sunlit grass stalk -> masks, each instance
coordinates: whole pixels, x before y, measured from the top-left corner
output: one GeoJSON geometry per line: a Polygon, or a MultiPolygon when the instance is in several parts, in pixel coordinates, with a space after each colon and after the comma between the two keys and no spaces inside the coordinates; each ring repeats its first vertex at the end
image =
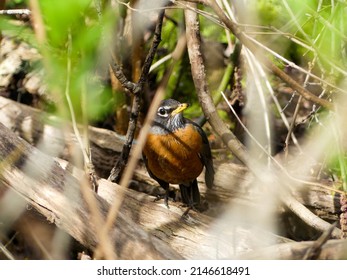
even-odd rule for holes
{"type": "Polygon", "coordinates": [[[15,260],[15,258],[11,252],[0,242],[0,252],[1,250],[3,254],[10,260],[15,260]]]}
{"type": "MultiPolygon", "coordinates": [[[[266,147],[268,154],[271,154],[271,131],[270,122],[267,103],[263,86],[263,84],[260,77],[258,69],[261,67],[253,54],[248,50],[245,51],[245,52],[247,60],[250,70],[250,79],[253,79],[259,98],[260,104],[262,108],[263,114],[263,123],[265,130],[266,141],[267,141],[266,147]]],[[[270,158],[268,158],[268,162],[270,165],[270,158]]]]}
{"type": "Polygon", "coordinates": [[[81,151],[84,159],[84,163],[89,161],[89,157],[87,153],[81,136],[78,128],[77,123],[76,117],[72,101],[70,96],[71,74],[71,61],[72,43],[72,39],[71,32],[69,32],[68,35],[67,59],[67,64],[66,68],[67,72],[66,76],[65,95],[65,96],[70,114],[72,125],[73,130],[79,145],[80,145],[81,151]]]}

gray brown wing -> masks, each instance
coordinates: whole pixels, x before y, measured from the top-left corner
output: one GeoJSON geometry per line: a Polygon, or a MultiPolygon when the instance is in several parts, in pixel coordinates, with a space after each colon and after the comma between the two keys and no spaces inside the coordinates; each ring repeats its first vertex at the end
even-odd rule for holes
{"type": "Polygon", "coordinates": [[[200,126],[195,123],[191,121],[189,122],[192,123],[194,127],[199,133],[202,137],[203,143],[202,149],[200,153],[200,157],[202,162],[205,167],[205,181],[206,185],[209,189],[213,187],[214,178],[215,170],[214,172],[213,161],[211,151],[208,139],[205,133],[200,126]]]}

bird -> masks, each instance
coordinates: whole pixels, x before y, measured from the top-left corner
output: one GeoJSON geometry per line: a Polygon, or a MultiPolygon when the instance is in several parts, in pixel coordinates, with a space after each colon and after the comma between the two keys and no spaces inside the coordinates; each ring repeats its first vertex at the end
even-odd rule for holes
{"type": "Polygon", "coordinates": [[[189,103],[181,103],[174,99],[165,99],[160,103],[148,134],[147,139],[142,152],[143,159],[147,170],[150,176],[157,181],[165,191],[164,197],[165,205],[169,208],[168,202],[170,193],[169,188],[170,184],[178,184],[181,194],[182,202],[190,209],[199,209],[201,199],[197,179],[205,166],[205,183],[208,188],[212,188],[214,179],[214,171],[212,155],[208,139],[204,131],[199,125],[183,116],[183,111],[189,107],[189,103]]]}

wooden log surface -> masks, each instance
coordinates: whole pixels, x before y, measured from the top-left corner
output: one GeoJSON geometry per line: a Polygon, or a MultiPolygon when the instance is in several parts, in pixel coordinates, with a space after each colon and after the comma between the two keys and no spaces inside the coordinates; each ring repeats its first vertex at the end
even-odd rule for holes
{"type": "MultiPolygon", "coordinates": [[[[24,198],[51,221],[68,233],[81,243],[92,250],[96,248],[99,242],[89,209],[80,191],[80,182],[66,171],[54,160],[33,147],[0,124],[0,159],[2,164],[0,184],[24,198]]],[[[178,259],[182,257],[166,244],[158,239],[154,238],[120,212],[111,233],[113,242],[110,246],[114,246],[119,258],[126,259],[178,259]]],[[[110,205],[105,200],[88,189],[86,191],[93,195],[99,207],[101,214],[104,219],[110,205]]],[[[7,209],[3,209],[4,216],[7,209]]]]}
{"type": "MultiPolygon", "coordinates": [[[[250,187],[253,179],[244,167],[230,163],[216,164],[216,175],[215,188],[209,192],[202,183],[203,174],[199,179],[203,195],[209,201],[221,207],[211,207],[211,211],[204,214],[191,212],[188,220],[182,221],[181,216],[184,210],[179,203],[170,202],[170,209],[165,208],[161,201],[153,203],[153,196],[128,189],[118,219],[113,228],[114,246],[120,258],[202,258],[206,259],[231,258],[251,252],[256,248],[264,248],[272,244],[285,243],[289,240],[246,224],[227,228],[222,234],[217,229],[214,217],[229,205],[230,201],[234,204],[244,205],[245,209],[251,207],[256,207],[255,198],[250,187]],[[135,250],[138,246],[141,250],[135,250]]],[[[28,142],[40,148],[41,152],[1,126],[3,140],[0,153],[2,162],[8,161],[16,148],[20,147],[21,158],[26,160],[16,160],[16,165],[4,165],[3,174],[0,180],[0,184],[20,194],[48,218],[52,216],[55,223],[88,248],[94,249],[98,242],[88,211],[79,191],[79,181],[61,167],[67,164],[62,160],[55,160],[50,156],[67,158],[66,143],[73,138],[72,133],[64,133],[60,123],[56,119],[30,107],[0,97],[0,121],[28,142]],[[44,179],[40,180],[22,170],[25,162],[29,162],[44,179]],[[73,196],[67,198],[63,191],[67,183],[73,190],[73,196]],[[52,163],[52,168],[47,168],[47,162],[52,163]]],[[[94,163],[101,173],[111,169],[121,148],[123,138],[112,132],[107,130],[90,127],[89,131],[94,163]]],[[[334,214],[338,213],[337,198],[319,187],[318,199],[321,195],[325,199],[312,201],[310,191],[317,197],[316,187],[307,188],[304,196],[299,190],[296,195],[298,199],[308,205],[334,214]]],[[[95,196],[105,217],[110,204],[116,199],[120,186],[102,179],[99,182],[99,193],[95,196]]],[[[135,172],[133,184],[149,193],[156,194],[159,189],[154,182],[140,165],[135,172]]]]}
{"type": "MultiPolygon", "coordinates": [[[[112,230],[114,246],[119,258],[126,259],[158,259],[197,258],[227,258],[236,253],[251,251],[251,245],[258,239],[258,244],[265,241],[264,246],[268,245],[269,238],[266,233],[259,232],[258,234],[243,227],[234,228],[233,232],[225,232],[222,240],[209,229],[212,219],[202,214],[193,212],[189,215],[189,220],[181,220],[181,216],[184,210],[172,203],[169,210],[161,203],[153,203],[153,197],[127,189],[123,205],[112,230]],[[237,234],[240,242],[234,243],[237,234]],[[260,238],[261,234],[264,238],[260,238]]],[[[0,124],[0,159],[3,163],[0,184],[17,193],[23,197],[41,213],[88,248],[95,249],[98,243],[98,237],[87,206],[80,192],[79,181],[68,172],[64,170],[58,162],[33,147],[0,124]]],[[[98,202],[103,217],[105,217],[110,203],[114,202],[120,187],[108,181],[101,179],[99,187],[99,196],[88,189],[98,202]]],[[[283,242],[287,239],[278,237],[274,242],[283,242]]]]}
{"type": "MultiPolygon", "coordinates": [[[[44,113],[43,112],[5,98],[0,97],[0,121],[18,135],[47,154],[64,159],[69,157],[66,146],[69,140],[75,138],[72,133],[64,133],[62,122],[55,117],[44,113]]],[[[248,172],[247,168],[241,165],[228,162],[224,162],[220,163],[215,161],[214,165],[216,172],[214,186],[213,190],[208,190],[204,184],[204,173],[198,178],[200,191],[206,198],[210,202],[223,208],[226,205],[231,202],[249,205],[253,205],[257,195],[251,192],[251,185],[254,179],[252,175],[248,172]]],[[[89,138],[92,151],[92,161],[99,176],[104,177],[108,177],[110,171],[114,165],[121,150],[124,142],[124,137],[108,130],[89,126],[89,138]]],[[[327,188],[323,188],[317,185],[305,185],[305,188],[298,188],[293,190],[293,194],[296,199],[314,211],[320,213],[333,219],[337,219],[337,215],[340,213],[340,196],[327,188]]],[[[155,196],[161,191],[155,181],[149,177],[143,166],[139,166],[135,171],[134,178],[134,184],[143,191],[155,196]]],[[[211,216],[223,210],[218,207],[211,209],[211,216]]],[[[331,183],[326,182],[327,187],[331,187],[331,183]]]]}

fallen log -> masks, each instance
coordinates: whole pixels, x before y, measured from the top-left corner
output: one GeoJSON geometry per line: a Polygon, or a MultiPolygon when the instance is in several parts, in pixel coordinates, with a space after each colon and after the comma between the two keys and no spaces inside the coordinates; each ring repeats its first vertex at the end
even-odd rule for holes
{"type": "MultiPolygon", "coordinates": [[[[229,232],[218,233],[210,231],[213,219],[203,214],[194,212],[190,213],[187,219],[182,221],[181,217],[184,210],[176,203],[170,203],[170,209],[166,208],[162,202],[154,203],[153,197],[128,189],[118,217],[113,227],[111,233],[113,244],[107,244],[115,249],[118,258],[125,259],[160,259],[199,258],[211,259],[218,258],[229,258],[233,255],[250,251],[254,243],[265,247],[278,242],[288,242],[288,239],[261,231],[251,230],[241,226],[235,227],[229,232]]],[[[65,231],[89,249],[94,250],[100,241],[92,213],[81,191],[81,181],[75,178],[83,176],[83,172],[73,172],[74,176],[68,171],[64,170],[58,162],[33,147],[0,124],[0,159],[2,163],[0,185],[5,187],[20,195],[49,220],[65,231]]],[[[96,200],[102,219],[105,219],[110,203],[114,203],[117,198],[117,193],[121,187],[103,179],[99,181],[99,195],[95,194],[90,189],[84,190],[96,200]]],[[[1,214],[6,216],[6,209],[1,214]]]]}
{"type": "MultiPolygon", "coordinates": [[[[62,126],[62,122],[55,117],[28,106],[0,97],[0,121],[6,126],[33,145],[48,154],[57,157],[68,159],[70,156],[67,152],[66,144],[75,138],[72,133],[64,133],[62,126]]],[[[200,188],[202,193],[213,207],[207,212],[213,216],[221,212],[226,205],[231,202],[254,206],[254,201],[257,197],[257,194],[251,192],[251,185],[254,179],[248,171],[246,167],[229,162],[214,162],[216,172],[214,186],[213,190],[208,190],[204,185],[204,173],[198,179],[200,188]]],[[[92,154],[92,161],[95,167],[97,174],[101,177],[107,178],[119,155],[125,138],[113,132],[105,129],[97,128],[89,126],[89,137],[92,154]]],[[[331,183],[325,182],[327,188],[323,188],[318,184],[305,185],[304,188],[299,188],[292,190],[295,198],[304,205],[320,216],[329,218],[329,220],[337,220],[340,212],[340,195],[331,191],[331,183]]],[[[134,178],[134,184],[136,188],[147,193],[155,196],[161,192],[156,182],[149,177],[143,166],[139,166],[135,171],[134,178]]]]}
{"type": "MultiPolygon", "coordinates": [[[[14,102],[5,98],[0,98],[0,121],[4,123],[19,135],[45,152],[54,156],[65,158],[71,157],[67,152],[66,144],[74,140],[74,136],[71,132],[63,133],[62,124],[56,117],[46,114],[27,106],[14,102]]],[[[221,213],[228,207],[230,203],[243,206],[247,208],[251,207],[255,209],[258,207],[257,202],[259,195],[252,187],[253,178],[245,167],[231,163],[220,163],[216,162],[215,165],[216,174],[215,179],[215,186],[212,191],[205,188],[203,182],[203,174],[198,178],[201,191],[204,196],[209,203],[209,209],[205,214],[215,217],[221,213]]],[[[116,160],[123,143],[123,138],[115,133],[104,129],[89,127],[89,136],[92,149],[92,160],[99,175],[103,175],[107,177],[116,160]]],[[[339,194],[333,193],[328,189],[312,185],[306,185],[305,188],[295,189],[293,193],[298,201],[302,203],[318,215],[332,221],[337,220],[340,211],[339,194]]],[[[157,195],[161,191],[156,182],[152,180],[144,169],[139,166],[135,171],[133,184],[137,189],[153,195],[157,195]]]]}
{"type": "MultiPolygon", "coordinates": [[[[0,180],[0,185],[8,188],[25,199],[41,213],[89,249],[94,250],[100,241],[91,212],[80,190],[80,184],[77,180],[50,157],[44,154],[21,139],[0,123],[0,160],[2,164],[0,180]]],[[[166,244],[146,232],[120,211],[111,232],[112,244],[106,244],[112,246],[120,259],[178,259],[182,257],[166,244]]],[[[109,207],[108,203],[88,189],[89,195],[94,197],[101,215],[104,221],[109,207]]],[[[2,215],[8,220],[6,209],[2,209],[2,215]]]]}

